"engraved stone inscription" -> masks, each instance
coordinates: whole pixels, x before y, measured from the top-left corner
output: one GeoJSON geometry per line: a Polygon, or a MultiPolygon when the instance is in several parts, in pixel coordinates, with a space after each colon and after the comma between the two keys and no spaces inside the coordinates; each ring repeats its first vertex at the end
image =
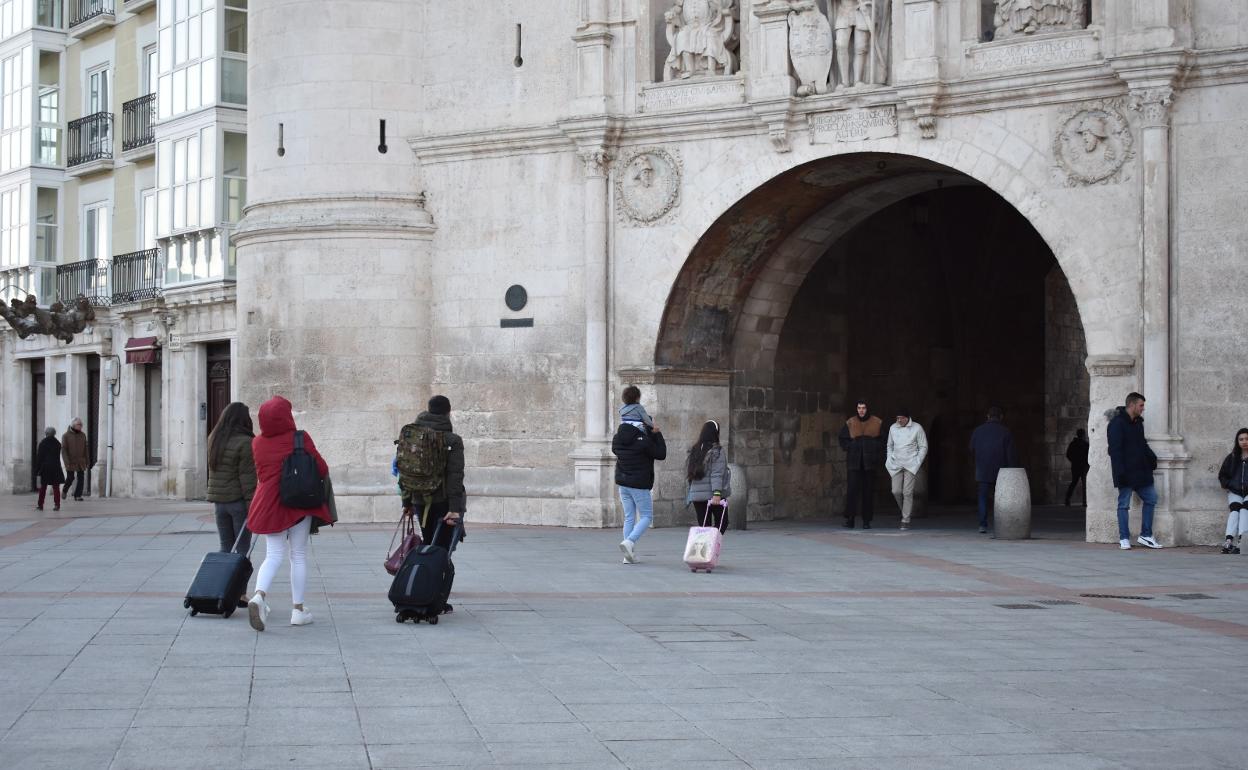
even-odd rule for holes
{"type": "Polygon", "coordinates": [[[967,51],[969,75],[982,75],[1018,69],[1036,69],[1051,66],[1089,61],[1099,57],[1099,47],[1097,39],[1091,34],[1053,36],[1043,39],[1029,39],[1017,42],[999,43],[973,47],[967,51]]]}
{"type": "Polygon", "coordinates": [[[850,142],[891,137],[898,134],[896,107],[886,106],[843,111],[815,113],[808,116],[812,143],[850,142]]]}
{"type": "Polygon", "coordinates": [[[676,111],[708,107],[744,103],[744,82],[736,78],[713,82],[700,82],[688,83],[679,81],[669,84],[646,86],[643,91],[643,111],[648,112],[676,111]]]}

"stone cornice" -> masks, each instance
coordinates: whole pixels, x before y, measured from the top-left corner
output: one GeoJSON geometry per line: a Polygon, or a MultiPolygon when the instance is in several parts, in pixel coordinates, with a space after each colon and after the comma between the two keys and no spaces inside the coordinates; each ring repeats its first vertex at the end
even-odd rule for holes
{"type": "Polygon", "coordinates": [[[411,239],[432,237],[436,229],[431,216],[425,208],[424,193],[417,195],[387,195],[375,196],[348,194],[310,196],[305,198],[268,201],[248,206],[244,217],[232,234],[232,242],[237,246],[266,242],[324,238],[328,236],[344,236],[411,239]]]}

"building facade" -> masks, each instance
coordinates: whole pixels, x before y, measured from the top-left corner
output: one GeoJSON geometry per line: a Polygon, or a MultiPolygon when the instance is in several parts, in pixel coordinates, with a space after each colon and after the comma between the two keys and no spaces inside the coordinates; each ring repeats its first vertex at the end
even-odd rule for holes
{"type": "Polygon", "coordinates": [[[48,424],[62,430],[74,416],[85,421],[94,459],[92,494],[196,498],[207,489],[203,455],[207,427],[235,394],[231,371],[234,330],[234,253],[228,238],[245,199],[246,0],[11,0],[0,7],[0,53],[9,85],[0,108],[4,131],[0,200],[4,202],[1,285],[5,301],[31,291],[45,305],[83,295],[95,306],[96,321],[70,344],[5,332],[0,340],[6,364],[0,389],[4,487],[17,491],[31,487],[30,445],[48,424]]]}
{"type": "MultiPolygon", "coordinates": [[[[149,332],[168,359],[178,349],[192,377],[166,377],[164,452],[160,494],[189,495],[201,487],[205,420],[196,422],[209,340],[233,338],[231,391],[250,404],[286,394],[332,464],[343,517],[379,521],[398,514],[388,469],[395,435],[435,391],[449,395],[467,453],[472,520],[602,527],[618,521],[609,442],[619,390],[636,383],[673,449],[655,487],[659,523],[684,522],[682,454],[706,418],[720,421],[733,463],[738,507],[754,519],[837,516],[843,504],[844,468],[836,433],[860,396],[887,420],[904,407],[927,429],[932,449],[923,485],[930,504],[965,504],[975,489],[965,442],[990,405],[1004,407],[1037,501],[1059,500],[1069,478],[1064,449],[1078,427],[1091,434],[1087,538],[1117,539],[1104,425],[1128,391],[1145,392],[1147,433],[1158,456],[1158,537],[1169,543],[1216,542],[1226,509],[1213,475],[1248,411],[1237,352],[1235,272],[1244,262],[1242,201],[1248,189],[1248,11],[1236,3],[1169,0],[602,0],[329,3],[322,0],[276,0],[249,10],[248,209],[236,227],[224,209],[211,234],[186,226],[158,232],[166,282],[218,254],[238,279],[165,293],[149,332]]],[[[24,433],[25,370],[6,379],[5,438],[24,433]]],[[[225,92],[226,35],[219,67],[200,68],[200,94],[225,92]]],[[[157,226],[177,221],[177,195],[189,169],[156,188],[173,190],[170,220],[158,200],[157,226]]],[[[165,115],[155,129],[185,130],[191,125],[165,115]]]]}

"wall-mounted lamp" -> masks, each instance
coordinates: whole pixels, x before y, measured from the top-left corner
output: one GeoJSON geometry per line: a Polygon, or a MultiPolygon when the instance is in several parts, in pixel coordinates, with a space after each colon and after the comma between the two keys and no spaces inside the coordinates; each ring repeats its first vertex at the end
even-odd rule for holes
{"type": "Polygon", "coordinates": [[[278,138],[277,155],[280,157],[284,157],[285,153],[284,142],[284,124],[279,122],[278,131],[278,138]]]}
{"type": "Polygon", "coordinates": [[[382,118],[379,122],[379,139],[378,152],[384,154],[389,150],[386,142],[386,121],[382,118]]]}
{"type": "Polygon", "coordinates": [[[522,55],[522,25],[518,23],[515,26],[515,56],[513,60],[513,65],[518,68],[523,66],[524,61],[522,55]]]}

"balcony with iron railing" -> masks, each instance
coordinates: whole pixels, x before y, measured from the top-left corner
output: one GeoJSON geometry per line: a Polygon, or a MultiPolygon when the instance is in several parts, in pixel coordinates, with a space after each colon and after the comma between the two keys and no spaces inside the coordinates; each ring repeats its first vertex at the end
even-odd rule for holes
{"type": "Polygon", "coordinates": [[[123,103],[123,135],[122,152],[128,160],[154,155],[154,125],[156,121],[156,95],[152,93],[123,103]]]}
{"type": "Polygon", "coordinates": [[[56,292],[60,301],[68,304],[82,294],[94,306],[109,306],[113,298],[109,286],[109,260],[101,259],[90,259],[82,261],[56,266],[56,292]]]}
{"type": "Polygon", "coordinates": [[[113,114],[109,112],[99,112],[69,122],[67,129],[66,154],[67,173],[74,176],[80,176],[98,171],[111,169],[113,161],[113,114]]]}
{"type": "Polygon", "coordinates": [[[163,295],[162,278],[164,267],[159,250],[155,248],[115,256],[112,261],[111,271],[112,287],[111,301],[114,305],[137,302],[157,298],[163,295]]]}
{"type": "Polygon", "coordinates": [[[71,37],[82,38],[102,29],[114,26],[116,22],[115,4],[114,0],[67,0],[68,31],[71,37]]]}

